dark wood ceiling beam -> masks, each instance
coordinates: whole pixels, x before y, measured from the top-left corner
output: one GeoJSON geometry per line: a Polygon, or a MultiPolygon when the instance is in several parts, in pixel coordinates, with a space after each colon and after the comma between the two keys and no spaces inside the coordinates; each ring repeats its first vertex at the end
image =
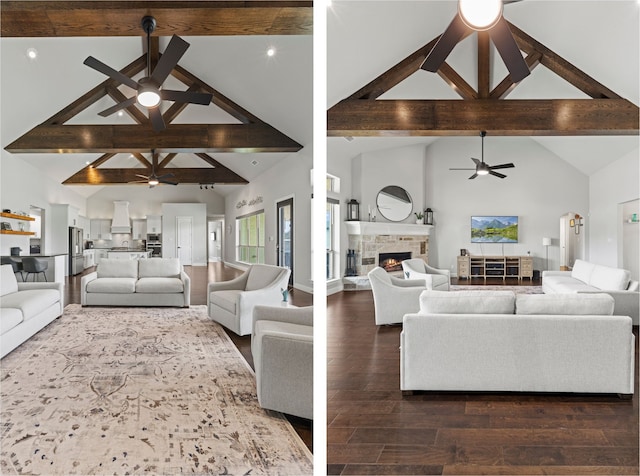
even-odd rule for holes
{"type": "MultiPolygon", "coordinates": [[[[178,102],[174,102],[163,114],[163,118],[166,124],[173,122],[178,115],[190,104],[188,103],[178,102]]],[[[191,85],[186,91],[193,92],[200,92],[200,89],[198,85],[191,85]]],[[[192,107],[203,107],[205,106],[199,105],[195,105],[192,107]]]]}
{"type": "MultiPolygon", "coordinates": [[[[96,102],[107,94],[107,88],[111,86],[117,86],[119,83],[110,78],[104,81],[97,86],[81,96],[70,104],[45,121],[44,124],[62,124],[96,102]]],[[[143,70],[146,64],[146,57],[143,55],[125,67],[120,71],[127,76],[131,77],[143,70]]],[[[97,72],[94,72],[98,75],[104,76],[97,72]]]]}
{"type": "Polygon", "coordinates": [[[5,149],[14,153],[61,153],[78,153],[107,152],[122,153],[145,152],[155,148],[158,152],[225,152],[248,153],[273,152],[295,152],[303,148],[300,144],[265,123],[258,124],[169,124],[166,129],[160,132],[154,132],[150,125],[50,125],[44,124],[36,127],[9,145],[5,149]]]}
{"type": "Polygon", "coordinates": [[[478,70],[478,86],[477,97],[483,99],[489,98],[491,74],[490,65],[490,38],[488,32],[484,31],[479,32],[477,37],[478,45],[478,58],[477,62],[478,70]]]}
{"type": "Polygon", "coordinates": [[[202,91],[212,93],[213,97],[211,102],[241,122],[245,124],[252,122],[262,122],[261,120],[203,81],[179,65],[172,70],[171,75],[185,84],[190,85],[198,85],[202,91]]]}
{"type": "Polygon", "coordinates": [[[592,98],[597,99],[622,99],[620,96],[585,73],[563,58],[512,24],[507,22],[514,37],[519,47],[528,53],[538,52],[542,55],[540,62],[546,67],[592,98]]]}
{"type": "Polygon", "coordinates": [[[131,155],[135,158],[145,167],[149,169],[150,169],[152,165],[142,154],[138,152],[135,152],[131,155]]]}
{"type": "Polygon", "coordinates": [[[546,135],[553,136],[574,135],[637,135],[639,131],[639,107],[624,99],[508,100],[488,100],[456,100],[345,100],[328,110],[328,136],[355,136],[362,137],[475,135],[484,130],[493,135],[516,136],[527,136],[546,135]]]}
{"type": "Polygon", "coordinates": [[[186,36],[261,35],[311,35],[313,28],[313,1],[176,1],[140,0],[134,1],[118,0],[89,2],[56,0],[42,1],[23,1],[3,0],[0,12],[0,34],[4,37],[58,37],[111,36],[144,36],[140,23],[142,16],[152,14],[158,22],[154,35],[161,36],[181,35],[186,36]]]}
{"type": "MultiPolygon", "coordinates": [[[[520,82],[514,83],[509,74],[493,89],[490,94],[490,99],[503,99],[515,89],[520,82]]],[[[542,55],[538,52],[534,52],[529,54],[525,57],[525,61],[530,71],[533,71],[540,63],[542,55]]]]}
{"type": "MultiPolygon", "coordinates": [[[[63,182],[63,184],[70,185],[121,185],[141,180],[137,175],[141,173],[142,169],[136,168],[112,169],[114,168],[96,168],[86,167],[63,182]]],[[[183,184],[215,183],[220,184],[246,184],[248,181],[226,168],[210,168],[173,168],[165,169],[165,172],[170,172],[174,174],[171,180],[183,184]]]]}
{"type": "Polygon", "coordinates": [[[177,154],[175,153],[171,153],[166,155],[164,159],[158,164],[158,171],[161,170],[169,164],[173,158],[175,158],[177,154]]]}
{"type": "Polygon", "coordinates": [[[104,154],[100,157],[91,163],[88,167],[97,167],[108,160],[116,155],[115,153],[106,153],[108,154],[104,154]]]}
{"type": "Polygon", "coordinates": [[[464,99],[470,100],[478,98],[478,94],[473,87],[468,84],[449,64],[445,62],[438,68],[437,74],[458,94],[464,99]]]}
{"type": "Polygon", "coordinates": [[[208,154],[204,153],[196,153],[195,155],[206,162],[210,165],[214,167],[219,167],[222,165],[221,164],[208,154]]]}

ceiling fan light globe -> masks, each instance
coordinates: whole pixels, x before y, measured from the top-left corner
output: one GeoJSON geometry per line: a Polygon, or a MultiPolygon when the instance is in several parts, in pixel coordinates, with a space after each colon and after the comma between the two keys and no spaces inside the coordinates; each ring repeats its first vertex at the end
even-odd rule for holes
{"type": "Polygon", "coordinates": [[[142,90],[137,94],[137,101],[140,105],[144,107],[149,108],[155,107],[159,105],[161,99],[159,94],[157,91],[150,89],[142,90]]]}
{"type": "Polygon", "coordinates": [[[472,29],[478,31],[484,31],[490,29],[498,22],[502,15],[503,4],[502,0],[459,0],[458,5],[458,10],[460,17],[467,26],[472,29]]]}
{"type": "Polygon", "coordinates": [[[159,183],[160,182],[156,179],[149,179],[148,184],[152,186],[158,185],[159,183]]]}

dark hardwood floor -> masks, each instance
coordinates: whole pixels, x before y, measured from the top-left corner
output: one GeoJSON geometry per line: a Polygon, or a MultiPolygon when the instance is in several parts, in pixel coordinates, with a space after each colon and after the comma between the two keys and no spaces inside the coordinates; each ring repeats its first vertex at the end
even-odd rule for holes
{"type": "MultiPolygon", "coordinates": [[[[530,474],[573,475],[638,475],[639,444],[638,424],[638,370],[636,366],[635,393],[631,401],[607,395],[525,394],[493,393],[446,393],[428,392],[404,397],[399,389],[399,337],[401,326],[375,326],[371,291],[351,291],[329,296],[327,311],[328,394],[327,399],[327,452],[328,474],[463,475],[473,474],[508,475],[530,474]]],[[[479,280],[461,280],[461,284],[485,284],[479,280]]],[[[636,344],[636,363],[638,356],[638,330],[635,326],[636,344]]],[[[487,284],[500,284],[503,280],[488,280],[487,284]]]]}
{"type": "MultiPolygon", "coordinates": [[[[191,305],[207,305],[207,288],[208,282],[227,281],[239,276],[242,272],[237,269],[226,266],[222,263],[209,263],[208,266],[185,266],[185,271],[191,279],[191,305]]],[[[308,420],[289,415],[285,415],[309,449],[313,451],[313,422],[308,420]]],[[[75,303],[80,304],[80,286],[82,276],[95,270],[95,266],[86,270],[81,274],[66,278],[65,293],[65,304],[75,303]]],[[[253,369],[253,361],[251,353],[251,336],[238,336],[230,331],[226,332],[249,364],[253,369]]],[[[312,295],[295,289],[290,292],[290,302],[298,307],[312,305],[312,295]]]]}

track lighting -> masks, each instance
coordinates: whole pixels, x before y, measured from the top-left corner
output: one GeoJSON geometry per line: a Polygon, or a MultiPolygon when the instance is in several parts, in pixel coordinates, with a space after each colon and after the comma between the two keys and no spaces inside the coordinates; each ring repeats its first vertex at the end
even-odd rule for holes
{"type": "Polygon", "coordinates": [[[199,184],[201,191],[202,189],[206,190],[210,189],[213,190],[214,188],[214,184],[206,184],[203,183],[199,184]]]}

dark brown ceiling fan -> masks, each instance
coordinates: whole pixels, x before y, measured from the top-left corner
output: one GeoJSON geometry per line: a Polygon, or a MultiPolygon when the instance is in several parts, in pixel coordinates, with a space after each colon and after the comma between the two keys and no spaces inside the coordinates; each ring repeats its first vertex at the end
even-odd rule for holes
{"type": "Polygon", "coordinates": [[[531,73],[502,14],[504,4],[514,3],[520,0],[458,0],[458,12],[426,58],[421,67],[422,69],[432,72],[436,72],[444,62],[453,49],[461,39],[474,31],[487,31],[509,71],[512,81],[516,84],[531,73]]]}
{"type": "Polygon", "coordinates": [[[155,131],[163,131],[166,127],[160,108],[161,100],[207,105],[211,102],[212,94],[193,92],[161,89],[161,86],[175,67],[190,45],[185,41],[176,35],[173,35],[165,51],[160,58],[152,73],[151,70],[150,34],[155,30],[156,20],[151,16],[144,16],[141,25],[147,36],[147,76],[136,81],[91,56],[87,57],[84,64],[137,91],[136,95],[109,108],[99,113],[102,117],[106,117],[122,109],[132,106],[136,102],[148,110],[150,120],[155,131]]]}
{"type": "Polygon", "coordinates": [[[152,162],[151,171],[150,175],[136,174],[135,175],[144,179],[144,180],[135,181],[129,183],[145,183],[149,185],[149,188],[153,188],[159,184],[165,184],[177,186],[178,184],[177,182],[166,180],[171,177],[175,177],[173,173],[164,174],[159,176],[156,173],[156,168],[158,164],[158,155],[155,150],[152,150],[152,162]]]}
{"type": "Polygon", "coordinates": [[[503,179],[507,176],[505,175],[494,171],[496,169],[514,168],[516,166],[512,163],[508,163],[491,166],[484,162],[484,138],[486,135],[486,131],[481,131],[482,144],[481,161],[475,158],[471,158],[476,165],[476,169],[470,168],[451,168],[448,170],[475,170],[475,173],[468,179],[474,179],[478,176],[487,175],[492,175],[502,179],[503,179]]]}

